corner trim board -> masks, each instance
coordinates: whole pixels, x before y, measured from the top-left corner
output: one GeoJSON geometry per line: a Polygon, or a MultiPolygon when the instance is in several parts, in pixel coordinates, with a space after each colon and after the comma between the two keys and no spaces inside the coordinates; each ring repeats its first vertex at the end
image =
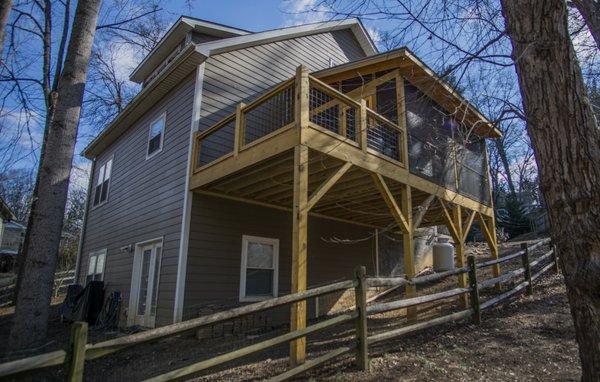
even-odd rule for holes
{"type": "Polygon", "coordinates": [[[183,308],[186,282],[187,264],[189,241],[189,233],[191,221],[191,213],[193,197],[193,192],[190,191],[190,173],[189,169],[193,160],[192,156],[195,132],[198,130],[201,108],[203,83],[205,63],[201,63],[197,67],[194,92],[194,99],[191,120],[190,135],[188,149],[188,156],[186,168],[186,174],[181,230],[178,264],[174,304],[173,323],[181,322],[183,315],[183,308]]]}

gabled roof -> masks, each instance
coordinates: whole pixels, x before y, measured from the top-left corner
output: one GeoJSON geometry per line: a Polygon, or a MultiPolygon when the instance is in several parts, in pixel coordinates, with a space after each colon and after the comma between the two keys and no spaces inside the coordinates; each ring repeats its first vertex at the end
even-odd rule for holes
{"type": "Polygon", "coordinates": [[[313,73],[317,77],[329,82],[346,77],[351,78],[358,74],[399,68],[402,76],[424,93],[448,111],[461,112],[475,133],[481,137],[490,138],[501,137],[502,134],[487,117],[442,79],[430,68],[413,54],[408,48],[403,47],[367,57],[359,60],[353,61],[313,73]]]}
{"type": "Polygon", "coordinates": [[[352,19],[337,20],[322,22],[269,30],[231,38],[200,44],[198,46],[198,51],[207,57],[213,55],[257,45],[320,33],[347,29],[351,30],[362,48],[368,56],[379,53],[375,45],[359,19],[351,18],[352,19]]]}
{"type": "MultiPolygon", "coordinates": [[[[376,54],[377,49],[359,19],[342,20],[317,23],[253,33],[233,28],[238,31],[239,35],[212,42],[195,45],[191,43],[178,53],[172,61],[136,95],[120,114],[84,149],[82,155],[89,159],[95,157],[147,111],[155,102],[159,100],[173,88],[173,83],[178,83],[188,75],[209,56],[257,45],[331,31],[349,29],[353,34],[367,55],[376,54]]],[[[146,78],[142,73],[152,73],[148,68],[154,68],[146,58],[135,70],[130,78],[146,78]]],[[[187,33],[182,32],[186,28],[182,23],[188,23],[188,17],[182,17],[163,39],[162,45],[169,38],[168,34],[187,33]],[[176,28],[185,28],[180,31],[172,31],[176,28]]],[[[219,24],[210,23],[212,27],[219,24]]],[[[180,41],[172,37],[173,41],[180,41]]]]}
{"type": "Polygon", "coordinates": [[[175,23],[166,33],[156,46],[133,71],[130,76],[131,81],[140,83],[177,47],[189,32],[193,30],[205,34],[221,38],[226,38],[250,34],[253,32],[187,16],[181,16],[175,23]]]}

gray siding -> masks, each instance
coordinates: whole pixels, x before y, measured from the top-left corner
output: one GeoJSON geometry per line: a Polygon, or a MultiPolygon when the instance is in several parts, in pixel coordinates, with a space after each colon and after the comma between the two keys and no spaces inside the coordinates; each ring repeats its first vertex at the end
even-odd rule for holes
{"type": "MultiPolygon", "coordinates": [[[[238,305],[239,297],[242,235],[248,235],[280,239],[279,260],[279,294],[289,293],[291,282],[291,258],[292,218],[289,212],[212,197],[195,194],[193,201],[188,258],[188,267],[184,307],[184,318],[195,315],[204,305],[217,303],[223,306],[238,305]]],[[[373,274],[374,264],[374,248],[371,229],[324,219],[310,218],[308,225],[308,285],[312,286],[337,280],[351,278],[356,265],[366,265],[368,273],[373,274]],[[368,239],[348,245],[332,243],[328,240],[334,237],[349,239],[368,239]]]]}
{"type": "MultiPolygon", "coordinates": [[[[86,277],[89,252],[104,248],[108,249],[104,280],[108,290],[120,290],[122,294],[122,312],[128,307],[129,294],[133,261],[133,253],[122,252],[120,248],[157,237],[163,237],[164,244],[158,294],[157,323],[164,324],[172,322],[179,249],[190,128],[194,90],[194,76],[190,75],[155,105],[153,109],[132,126],[97,159],[96,171],[108,158],[114,157],[108,200],[106,204],[89,210],[81,260],[81,281],[86,277]],[[166,111],[166,126],[162,151],[146,161],[146,154],[149,123],[166,111]]],[[[92,174],[95,182],[97,174],[92,174]]]]}

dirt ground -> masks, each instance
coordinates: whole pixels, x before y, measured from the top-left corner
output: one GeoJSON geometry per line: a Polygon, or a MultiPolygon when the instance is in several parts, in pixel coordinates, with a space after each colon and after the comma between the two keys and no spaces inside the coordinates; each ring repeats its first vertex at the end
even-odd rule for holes
{"type": "MultiPolygon", "coordinates": [[[[362,372],[355,366],[353,353],[311,371],[298,380],[333,381],[424,381],[437,380],[464,381],[518,381],[579,380],[580,374],[578,355],[570,313],[561,276],[550,272],[535,282],[533,296],[521,295],[483,313],[481,325],[476,326],[466,321],[439,326],[396,339],[370,348],[371,366],[370,372],[362,372]]],[[[248,335],[200,341],[188,335],[140,346],[97,360],[86,362],[85,381],[131,381],[142,380],[267,338],[266,336],[248,335]]],[[[240,381],[261,380],[282,372],[287,368],[287,345],[226,366],[223,370],[214,370],[191,379],[197,381],[240,381]]],[[[347,343],[353,336],[354,326],[350,323],[308,337],[308,360],[347,343]]],[[[369,319],[369,334],[405,325],[405,319],[402,312],[379,315],[369,319]]],[[[60,323],[56,304],[53,319],[50,325],[50,339],[45,351],[63,347],[68,339],[68,325],[60,323]]],[[[12,313],[11,309],[2,309],[0,313],[0,353],[4,350],[12,313]]],[[[64,380],[64,371],[56,367],[33,374],[26,379],[64,380]]],[[[447,312],[459,309],[455,303],[431,305],[420,312],[420,317],[437,315],[441,311],[447,312]]],[[[91,331],[90,336],[91,342],[126,334],[91,331]]],[[[447,288],[455,283],[453,279],[426,289],[425,293],[447,288]]],[[[504,254],[518,250],[518,244],[504,247],[504,254]]],[[[398,292],[385,297],[390,300],[401,297],[398,292]]],[[[279,328],[272,336],[285,332],[286,328],[279,328]]],[[[482,301],[489,296],[482,294],[482,301]]],[[[478,248],[470,248],[477,254],[478,248]]]]}

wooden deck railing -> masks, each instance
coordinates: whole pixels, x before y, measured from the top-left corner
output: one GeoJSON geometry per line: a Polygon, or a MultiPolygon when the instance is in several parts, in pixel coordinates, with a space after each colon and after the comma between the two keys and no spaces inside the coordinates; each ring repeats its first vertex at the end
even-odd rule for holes
{"type": "Polygon", "coordinates": [[[511,255],[499,259],[476,263],[474,256],[469,256],[467,266],[453,270],[409,279],[398,277],[366,277],[364,267],[358,267],[352,280],[343,281],[221,312],[123,337],[92,344],[87,343],[87,323],[77,322],[73,323],[69,349],[55,351],[23,359],[0,364],[0,378],[52,366],[67,364],[67,381],[83,381],[85,361],[100,358],[127,348],[245,315],[331,293],[354,288],[355,304],[354,308],[333,317],[298,330],[290,332],[156,376],[150,381],[164,381],[184,377],[306,336],[338,325],[354,321],[356,325],[355,341],[349,345],[339,347],[270,379],[272,381],[283,381],[301,374],[328,361],[355,350],[357,364],[365,371],[369,367],[369,346],[436,325],[471,318],[477,325],[481,320],[481,312],[522,291],[533,292],[533,282],[552,267],[558,271],[556,251],[552,249],[530,262],[530,251],[550,242],[546,239],[511,255]],[[385,312],[424,304],[453,297],[469,292],[471,303],[468,309],[419,322],[412,322],[400,328],[369,334],[368,317],[385,312]],[[410,284],[419,285],[430,284],[455,275],[465,273],[469,274],[469,287],[452,289],[425,295],[367,306],[367,288],[377,286],[396,286],[410,284]],[[522,267],[490,280],[478,281],[478,270],[519,258],[522,260],[522,267]],[[511,280],[522,275],[524,280],[507,291],[481,302],[479,292],[498,283],[511,280]]]}
{"type": "Polygon", "coordinates": [[[197,172],[228,158],[237,156],[242,151],[267,140],[292,128],[300,127],[298,107],[308,107],[308,127],[314,128],[361,147],[365,150],[392,160],[403,166],[405,162],[403,156],[405,131],[395,123],[387,119],[373,110],[367,108],[364,102],[358,102],[309,74],[307,83],[301,81],[300,70],[296,77],[283,82],[255,100],[248,104],[241,103],[237,105],[236,112],[229,115],[216,124],[206,130],[196,133],[194,141],[193,156],[194,160],[193,173],[197,172]],[[301,98],[307,99],[309,102],[296,102],[301,98]]]}

